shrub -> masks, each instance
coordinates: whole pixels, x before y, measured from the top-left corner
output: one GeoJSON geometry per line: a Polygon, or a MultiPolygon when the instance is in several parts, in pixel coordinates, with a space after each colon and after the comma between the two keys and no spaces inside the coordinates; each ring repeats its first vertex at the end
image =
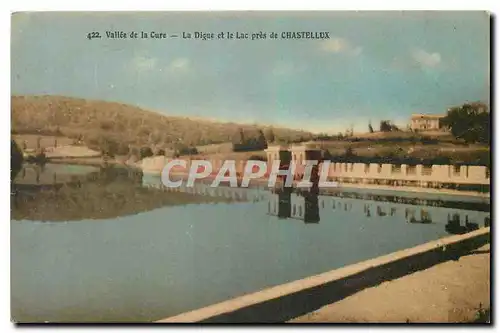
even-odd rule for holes
{"type": "Polygon", "coordinates": [[[119,149],[118,148],[119,144],[117,142],[110,138],[106,137],[101,137],[99,140],[99,147],[102,155],[105,156],[113,158],[117,153],[119,149]]]}
{"type": "Polygon", "coordinates": [[[117,143],[115,154],[118,155],[128,155],[130,150],[128,144],[122,143],[117,143]]]}
{"type": "Polygon", "coordinates": [[[355,156],[352,146],[351,148],[350,146],[346,148],[344,156],[345,155],[347,157],[351,157],[355,156]]]}
{"type": "Polygon", "coordinates": [[[154,155],[152,149],[150,147],[146,146],[140,148],[139,153],[140,159],[142,159],[153,156],[154,155]]]}

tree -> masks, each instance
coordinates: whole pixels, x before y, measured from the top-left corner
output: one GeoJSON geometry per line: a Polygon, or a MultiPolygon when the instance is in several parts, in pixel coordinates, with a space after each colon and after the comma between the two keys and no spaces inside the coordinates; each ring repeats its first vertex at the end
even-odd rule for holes
{"type": "Polygon", "coordinates": [[[148,146],[143,146],[145,147],[141,147],[139,151],[140,159],[143,159],[149,157],[154,156],[152,149],[148,146]]]}
{"type": "Polygon", "coordinates": [[[328,149],[323,149],[321,153],[322,155],[322,159],[326,161],[330,161],[331,160],[333,156],[328,149]]]}
{"type": "Polygon", "coordinates": [[[18,173],[22,168],[23,160],[24,160],[22,151],[20,149],[15,141],[11,139],[11,181],[14,180],[18,173]]]}
{"type": "Polygon", "coordinates": [[[269,143],[271,143],[275,141],[275,135],[273,130],[270,126],[268,129],[267,127],[264,133],[266,140],[269,143]]]}
{"type": "Polygon", "coordinates": [[[99,137],[98,141],[98,145],[102,156],[104,157],[108,157],[113,158],[117,153],[118,147],[118,143],[112,139],[108,137],[99,137]]]}
{"type": "Polygon", "coordinates": [[[380,131],[383,132],[388,132],[392,131],[392,126],[389,120],[382,120],[380,123],[380,131]]]}
{"type": "Polygon", "coordinates": [[[155,155],[158,156],[165,156],[165,149],[161,148],[159,148],[157,147],[154,152],[155,155]]]}
{"type": "Polygon", "coordinates": [[[374,133],[374,130],[371,124],[371,122],[370,120],[368,127],[369,127],[369,131],[370,133],[374,133]]]}
{"type": "Polygon", "coordinates": [[[475,102],[473,103],[466,103],[457,107],[453,107],[448,110],[447,115],[441,122],[442,125],[450,128],[452,135],[458,139],[462,139],[467,143],[473,143],[478,142],[490,144],[490,113],[486,104],[479,102],[475,102]]]}
{"type": "Polygon", "coordinates": [[[233,144],[243,144],[247,141],[245,141],[245,137],[244,130],[241,128],[240,127],[233,137],[233,144]]]}
{"type": "Polygon", "coordinates": [[[256,148],[262,149],[266,149],[267,147],[267,141],[263,131],[260,128],[258,131],[258,136],[256,146],[256,148]]]}
{"type": "Polygon", "coordinates": [[[383,132],[400,131],[400,130],[396,125],[392,124],[390,120],[382,120],[380,123],[380,131],[383,132]]]}

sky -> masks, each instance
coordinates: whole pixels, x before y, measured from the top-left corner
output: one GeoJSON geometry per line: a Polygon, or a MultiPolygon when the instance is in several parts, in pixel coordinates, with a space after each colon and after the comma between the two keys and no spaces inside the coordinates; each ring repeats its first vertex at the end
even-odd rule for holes
{"type": "Polygon", "coordinates": [[[489,64],[490,22],[488,14],[483,12],[212,12],[58,13],[17,13],[12,16],[11,47],[11,95],[57,95],[111,101],[134,105],[168,115],[178,115],[236,122],[267,124],[335,134],[352,126],[355,132],[366,132],[370,121],[376,129],[381,119],[388,119],[401,126],[408,124],[412,113],[444,114],[448,107],[478,100],[489,103],[489,64]],[[182,39],[182,32],[213,32],[266,33],[268,38],[261,40],[222,39],[221,40],[182,39]],[[328,31],[330,39],[304,40],[270,39],[269,32],[328,31]],[[105,36],[106,31],[136,32],[178,34],[175,39],[110,39],[105,36]],[[103,38],[88,40],[87,34],[97,31],[103,38]]]}

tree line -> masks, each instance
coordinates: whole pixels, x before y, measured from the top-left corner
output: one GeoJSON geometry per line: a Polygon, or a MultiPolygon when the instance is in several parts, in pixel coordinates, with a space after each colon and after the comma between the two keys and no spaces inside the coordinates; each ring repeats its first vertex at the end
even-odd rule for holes
{"type": "Polygon", "coordinates": [[[474,102],[472,103],[466,103],[460,106],[450,108],[447,113],[446,117],[442,119],[442,124],[450,129],[453,136],[467,143],[478,143],[491,144],[491,137],[490,114],[488,106],[484,103],[480,102],[474,102]]]}

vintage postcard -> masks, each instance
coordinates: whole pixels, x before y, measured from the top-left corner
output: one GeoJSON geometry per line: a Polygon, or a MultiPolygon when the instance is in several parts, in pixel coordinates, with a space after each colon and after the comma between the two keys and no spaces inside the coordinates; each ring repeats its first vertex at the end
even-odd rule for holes
{"type": "Polygon", "coordinates": [[[16,12],[11,19],[11,319],[16,323],[490,323],[491,128],[490,103],[490,13],[483,11],[440,11],[206,12],[16,12]]]}

